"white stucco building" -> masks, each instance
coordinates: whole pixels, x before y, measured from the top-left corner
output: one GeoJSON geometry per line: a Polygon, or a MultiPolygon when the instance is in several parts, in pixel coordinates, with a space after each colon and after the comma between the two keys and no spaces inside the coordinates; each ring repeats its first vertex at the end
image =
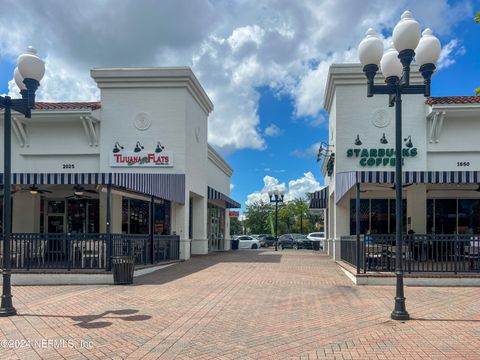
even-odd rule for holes
{"type": "MultiPolygon", "coordinates": [[[[182,259],[188,259],[191,254],[204,254],[216,250],[230,249],[228,208],[240,206],[230,197],[230,180],[233,170],[208,143],[208,115],[214,109],[211,101],[189,67],[169,68],[95,68],[90,73],[100,89],[101,98],[100,102],[37,103],[30,119],[13,113],[12,167],[14,188],[13,201],[13,234],[57,234],[55,244],[47,237],[34,238],[35,246],[22,244],[26,235],[17,236],[18,245],[11,250],[18,259],[26,259],[19,252],[33,251],[36,255],[31,262],[38,265],[56,260],[77,259],[82,268],[89,251],[96,253],[93,267],[103,267],[114,250],[103,238],[102,233],[146,243],[136,249],[143,254],[137,261],[147,263],[166,258],[164,251],[170,252],[169,257],[174,258],[173,252],[182,259]],[[65,240],[65,235],[98,242],[76,245],[65,240]],[[166,250],[152,240],[154,236],[159,242],[164,235],[170,239],[170,248],[166,250]]],[[[3,123],[0,133],[3,139],[3,123]]],[[[3,168],[3,152],[0,163],[3,168]]]]}
{"type": "MultiPolygon", "coordinates": [[[[329,251],[335,258],[339,257],[339,241],[341,237],[355,234],[355,212],[356,184],[360,183],[360,229],[362,234],[391,234],[395,232],[394,150],[394,108],[387,107],[388,96],[366,97],[366,79],[361,66],[352,64],[335,64],[330,67],[325,94],[325,108],[329,115],[329,149],[322,165],[326,188],[312,195],[311,208],[325,208],[327,216],[327,237],[330,241],[329,251]]],[[[480,97],[468,96],[436,97],[425,98],[421,95],[404,95],[403,99],[402,126],[403,139],[404,231],[417,234],[480,234],[480,143],[477,138],[480,131],[480,97]]],[[[415,66],[411,75],[411,83],[423,84],[423,79],[415,66]]],[[[381,74],[377,74],[376,83],[384,83],[381,74]]]]}

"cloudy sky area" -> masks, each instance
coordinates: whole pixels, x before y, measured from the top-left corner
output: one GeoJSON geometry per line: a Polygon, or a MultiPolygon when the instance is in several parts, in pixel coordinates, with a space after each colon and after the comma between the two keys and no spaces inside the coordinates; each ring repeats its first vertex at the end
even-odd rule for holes
{"type": "Polygon", "coordinates": [[[291,198],[319,188],[323,182],[315,157],[319,142],[326,139],[329,116],[322,110],[324,89],[329,65],[334,62],[357,62],[356,47],[368,27],[375,27],[387,39],[404,9],[410,9],[423,27],[428,26],[439,36],[444,46],[439,72],[434,79],[433,95],[471,95],[473,88],[479,85],[478,34],[480,27],[473,24],[473,13],[480,8],[479,1],[414,0],[376,1],[343,0],[309,1],[277,0],[227,1],[205,0],[68,0],[4,0],[0,17],[0,92],[16,93],[17,89],[11,81],[16,56],[29,44],[33,45],[47,61],[47,71],[38,94],[40,101],[81,101],[98,100],[99,94],[89,74],[91,68],[101,66],[191,66],[215,105],[215,110],[209,120],[209,140],[226,158],[234,168],[232,196],[243,203],[265,197],[264,192],[274,186],[286,187],[291,198]]]}

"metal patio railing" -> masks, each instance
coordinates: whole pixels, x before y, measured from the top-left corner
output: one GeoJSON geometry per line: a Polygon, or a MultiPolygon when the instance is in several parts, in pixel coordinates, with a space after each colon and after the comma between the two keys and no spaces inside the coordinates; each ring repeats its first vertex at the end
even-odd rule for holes
{"type": "Polygon", "coordinates": [[[401,254],[397,254],[395,243],[395,234],[389,234],[385,235],[380,234],[376,235],[360,235],[360,254],[357,258],[357,243],[356,236],[347,236],[341,237],[340,242],[341,259],[357,268],[357,271],[365,273],[371,271],[389,272],[395,270],[395,260],[397,256],[402,256],[403,271],[410,273],[426,272],[469,273],[480,273],[480,235],[473,235],[461,234],[457,235],[425,234],[404,235],[401,254]]]}
{"type": "MultiPolygon", "coordinates": [[[[159,263],[165,261],[179,259],[179,236],[161,235],[107,234],[103,233],[97,234],[60,234],[12,233],[11,238],[11,263],[12,269],[64,269],[68,270],[75,269],[101,269],[110,270],[110,256],[134,256],[135,266],[159,263]]],[[[0,256],[3,263],[3,245],[0,248],[0,256]]],[[[3,235],[0,233],[0,242],[3,244],[3,235]]]]}

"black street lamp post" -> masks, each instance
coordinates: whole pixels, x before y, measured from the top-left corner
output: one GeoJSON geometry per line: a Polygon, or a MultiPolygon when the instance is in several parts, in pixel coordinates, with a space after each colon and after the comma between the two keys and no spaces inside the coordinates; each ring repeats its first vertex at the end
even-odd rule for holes
{"type": "Polygon", "coordinates": [[[396,214],[396,256],[395,260],[396,292],[394,309],[391,314],[391,318],[395,320],[408,320],[409,316],[405,304],[402,261],[403,255],[402,246],[403,238],[402,229],[403,221],[402,216],[403,212],[402,197],[402,94],[422,94],[426,97],[430,96],[430,87],[431,77],[435,69],[435,64],[439,57],[441,48],[439,40],[433,35],[431,29],[426,29],[420,39],[420,25],[413,18],[409,11],[405,11],[393,32],[393,46],[383,55],[383,43],[372,28],[368,30],[365,37],[360,44],[358,50],[360,60],[367,79],[367,97],[371,97],[376,94],[382,94],[389,95],[389,107],[395,106],[395,166],[396,214]],[[414,57],[424,79],[424,85],[410,85],[410,66],[414,57]],[[387,85],[375,85],[374,80],[379,63],[387,85]]]}
{"type": "Polygon", "coordinates": [[[25,54],[20,55],[17,61],[17,67],[14,73],[14,79],[20,89],[22,99],[13,99],[9,96],[0,97],[0,108],[4,108],[4,144],[3,209],[3,265],[2,269],[3,281],[0,311],[0,317],[12,316],[16,314],[16,310],[13,305],[11,291],[11,266],[10,243],[12,227],[11,208],[11,111],[13,110],[22,114],[27,118],[31,118],[31,111],[35,104],[35,93],[44,74],[45,70],[45,63],[36,55],[36,51],[29,46],[25,54]]]}
{"type": "Polygon", "coordinates": [[[270,190],[268,193],[270,201],[270,203],[275,203],[275,230],[274,228],[275,234],[275,251],[278,251],[278,205],[279,203],[283,203],[284,196],[285,194],[284,190],[280,190],[276,189],[277,190],[270,190]]]}

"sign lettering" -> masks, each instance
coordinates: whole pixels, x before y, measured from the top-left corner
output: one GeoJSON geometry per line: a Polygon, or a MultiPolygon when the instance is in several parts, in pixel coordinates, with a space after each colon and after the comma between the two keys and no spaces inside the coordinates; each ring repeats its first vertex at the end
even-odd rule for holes
{"type": "MultiPolygon", "coordinates": [[[[395,150],[392,148],[373,148],[369,149],[365,148],[361,149],[358,148],[354,149],[347,149],[347,157],[352,158],[359,158],[359,162],[360,166],[365,167],[395,166],[395,150]]],[[[417,156],[418,152],[417,148],[402,148],[402,165],[405,158],[412,158],[417,156]]]]}

